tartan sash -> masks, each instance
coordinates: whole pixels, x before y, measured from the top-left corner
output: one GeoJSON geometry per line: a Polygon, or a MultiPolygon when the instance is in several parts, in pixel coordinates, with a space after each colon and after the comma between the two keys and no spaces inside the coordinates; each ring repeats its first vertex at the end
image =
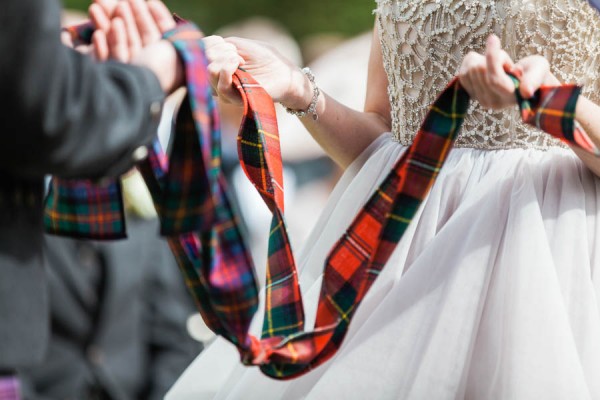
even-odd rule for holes
{"type": "MultiPolygon", "coordinates": [[[[458,134],[469,103],[469,96],[455,78],[433,104],[416,137],[334,246],[326,259],[315,324],[312,331],[305,331],[303,305],[294,258],[285,224],[281,153],[274,105],[268,94],[249,74],[240,69],[234,74],[234,84],[241,94],[244,106],[244,116],[238,138],[238,151],[242,167],[273,215],[269,238],[264,317],[261,339],[248,334],[248,329],[258,307],[258,291],[252,263],[240,232],[237,218],[227,197],[227,189],[220,167],[220,134],[217,114],[210,90],[200,32],[189,24],[180,24],[175,30],[164,35],[174,45],[185,64],[188,94],[177,116],[171,155],[167,158],[156,141],[149,148],[149,157],[138,165],[153,197],[161,223],[161,233],[165,235],[200,312],[209,328],[235,345],[244,364],[259,366],[263,373],[276,379],[289,379],[304,374],[334,356],[345,336],[353,315],[386,263],[434,182],[458,134]]],[[[124,236],[125,224],[107,225],[106,209],[113,212],[112,220],[119,220],[114,205],[120,202],[117,181],[100,187],[92,182],[73,182],[55,178],[48,198],[45,221],[49,232],[97,238],[124,236]]],[[[574,123],[574,111],[580,88],[572,85],[540,89],[532,99],[523,99],[517,94],[518,103],[525,121],[572,145],[578,146],[595,155],[600,153],[584,131],[574,123]]]]}

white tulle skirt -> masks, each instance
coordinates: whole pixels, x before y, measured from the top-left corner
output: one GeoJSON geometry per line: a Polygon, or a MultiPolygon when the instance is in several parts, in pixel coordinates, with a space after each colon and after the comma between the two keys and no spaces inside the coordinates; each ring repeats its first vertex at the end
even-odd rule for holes
{"type": "MultiPolygon", "coordinates": [[[[570,151],[558,148],[547,151],[520,149],[492,151],[454,148],[423,206],[353,319],[346,339],[335,358],[301,378],[282,382],[264,377],[257,368],[242,367],[234,346],[218,338],[190,366],[168,394],[168,400],[233,399],[565,399],[600,399],[600,218],[600,180],[594,177],[570,151]]],[[[386,134],[375,141],[343,175],[313,232],[298,257],[308,324],[314,320],[323,264],[329,250],[405,149],[386,134]]],[[[263,321],[255,321],[254,328],[257,333],[263,321]]]]}

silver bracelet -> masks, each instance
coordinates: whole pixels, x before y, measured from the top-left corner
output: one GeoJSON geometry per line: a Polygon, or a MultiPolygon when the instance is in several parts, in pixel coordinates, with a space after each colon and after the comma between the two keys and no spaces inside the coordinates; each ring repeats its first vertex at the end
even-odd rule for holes
{"type": "Polygon", "coordinates": [[[309,114],[313,116],[313,120],[318,121],[317,104],[320,93],[320,90],[316,84],[314,75],[311,69],[306,67],[301,70],[303,74],[307,76],[312,85],[313,89],[313,96],[311,101],[309,105],[306,110],[295,110],[285,107],[286,111],[290,114],[302,118],[309,114]]]}

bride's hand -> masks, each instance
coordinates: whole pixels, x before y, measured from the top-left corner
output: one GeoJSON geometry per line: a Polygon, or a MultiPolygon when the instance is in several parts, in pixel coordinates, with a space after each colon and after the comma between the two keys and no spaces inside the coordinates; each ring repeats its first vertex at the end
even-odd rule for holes
{"type": "Polygon", "coordinates": [[[531,98],[537,90],[542,86],[555,86],[560,84],[560,82],[550,71],[549,62],[543,56],[537,55],[533,55],[524,58],[518,61],[515,66],[520,82],[520,94],[525,98],[531,98]]]}
{"type": "Polygon", "coordinates": [[[471,51],[463,60],[459,73],[459,79],[461,84],[473,99],[477,100],[483,107],[493,109],[502,109],[515,104],[514,84],[506,72],[511,73],[518,77],[521,83],[520,88],[521,95],[526,98],[531,97],[535,91],[544,85],[554,85],[560,83],[550,72],[548,61],[544,57],[536,55],[523,58],[515,64],[510,57],[501,47],[500,40],[494,34],[488,38],[485,56],[471,51]]]}
{"type": "Polygon", "coordinates": [[[284,57],[273,47],[265,43],[241,38],[229,38],[225,39],[214,36],[204,38],[209,64],[209,70],[212,85],[216,93],[226,101],[235,103],[239,103],[239,97],[232,85],[231,77],[237,68],[241,66],[256,79],[276,102],[281,102],[284,106],[294,109],[305,109],[310,104],[312,97],[312,87],[310,82],[298,67],[284,57]]]}

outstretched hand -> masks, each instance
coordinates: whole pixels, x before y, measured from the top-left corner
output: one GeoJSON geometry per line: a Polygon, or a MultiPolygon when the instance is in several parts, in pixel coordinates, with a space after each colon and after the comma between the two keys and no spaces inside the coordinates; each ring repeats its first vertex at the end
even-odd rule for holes
{"type": "Polygon", "coordinates": [[[162,39],[162,35],[167,31],[175,27],[176,23],[167,7],[159,0],[95,0],[89,8],[90,18],[96,28],[92,37],[92,53],[98,61],[104,61],[111,59],[126,63],[131,63],[148,68],[155,74],[163,90],[168,94],[172,92],[184,83],[183,72],[183,67],[172,45],[162,39]]]}
{"type": "Polygon", "coordinates": [[[114,0],[95,0],[89,8],[89,15],[96,28],[92,38],[95,57],[101,61],[113,59],[123,62],[130,62],[146,47],[160,41],[163,33],[175,27],[175,22],[167,7],[159,0],[126,0],[122,1],[114,0]]]}
{"type": "Polygon", "coordinates": [[[486,51],[484,55],[474,52],[468,53],[463,60],[459,72],[459,79],[461,84],[473,99],[477,100],[483,107],[491,109],[502,109],[514,105],[516,102],[514,85],[507,73],[511,73],[520,79],[520,94],[525,98],[530,98],[541,86],[559,84],[558,79],[550,72],[549,63],[544,57],[537,55],[528,56],[515,63],[506,52],[502,50],[499,38],[492,34],[487,41],[486,51]]]}

